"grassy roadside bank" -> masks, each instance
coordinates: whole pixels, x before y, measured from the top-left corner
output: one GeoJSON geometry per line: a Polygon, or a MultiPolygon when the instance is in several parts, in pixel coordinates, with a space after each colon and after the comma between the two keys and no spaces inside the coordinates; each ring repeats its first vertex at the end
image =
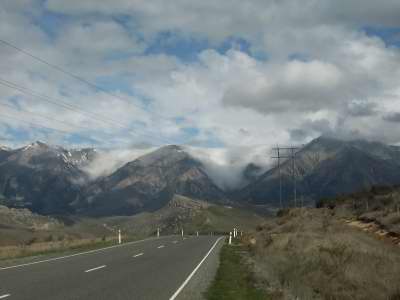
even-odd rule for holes
{"type": "MultiPolygon", "coordinates": [[[[58,242],[60,241],[36,243],[26,246],[8,246],[0,247],[0,262],[7,262],[25,258],[29,258],[39,256],[52,256],[70,254],[98,249],[107,247],[117,245],[117,241],[114,239],[105,239],[100,238],[96,239],[82,239],[58,242]]],[[[142,239],[145,237],[128,237],[123,241],[124,243],[142,239]]]]}
{"type": "Polygon", "coordinates": [[[229,245],[225,244],[221,249],[220,258],[220,264],[215,278],[210,287],[206,293],[206,298],[210,300],[222,300],[226,299],[233,300],[247,300],[270,299],[263,290],[256,288],[255,283],[255,279],[252,274],[251,267],[246,264],[244,256],[247,248],[240,244],[229,245]]]}
{"type": "Polygon", "coordinates": [[[285,211],[261,225],[253,232],[244,237],[243,243],[248,246],[256,267],[254,271],[264,284],[268,292],[276,292],[274,299],[330,299],[353,300],[375,299],[390,300],[400,299],[399,279],[400,275],[400,254],[398,246],[361,230],[349,226],[331,209],[296,208],[285,211]]]}

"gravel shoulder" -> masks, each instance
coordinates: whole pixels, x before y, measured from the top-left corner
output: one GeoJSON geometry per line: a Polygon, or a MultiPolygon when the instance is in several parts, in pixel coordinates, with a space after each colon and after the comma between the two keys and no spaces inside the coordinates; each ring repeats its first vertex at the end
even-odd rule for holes
{"type": "Polygon", "coordinates": [[[221,249],[225,242],[225,239],[221,239],[210,254],[185,287],[181,292],[177,298],[177,300],[202,300],[206,299],[204,295],[214,278],[217,272],[220,262],[220,253],[221,249]]]}

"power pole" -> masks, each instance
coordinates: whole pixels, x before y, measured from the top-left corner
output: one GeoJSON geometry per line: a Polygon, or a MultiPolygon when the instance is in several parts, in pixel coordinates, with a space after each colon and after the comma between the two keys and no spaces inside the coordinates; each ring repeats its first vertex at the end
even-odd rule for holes
{"type": "Polygon", "coordinates": [[[280,158],[281,160],[280,151],[281,149],[278,145],[277,147],[272,149],[276,151],[277,156],[272,156],[272,158],[274,158],[278,159],[278,163],[279,181],[279,197],[280,209],[284,208],[283,207],[282,198],[282,180],[281,171],[280,158]]]}
{"type": "Polygon", "coordinates": [[[282,199],[282,179],[281,175],[280,160],[280,151],[279,147],[277,147],[278,161],[279,178],[279,192],[280,206],[281,210],[283,208],[282,199]]]}
{"type": "Polygon", "coordinates": [[[294,146],[288,147],[281,147],[277,146],[277,147],[272,149],[276,152],[277,156],[272,156],[272,158],[278,159],[279,184],[279,189],[280,207],[283,208],[282,199],[282,179],[281,164],[281,160],[282,158],[287,159],[291,159],[292,171],[291,173],[293,182],[293,194],[294,206],[297,207],[297,189],[296,174],[295,170],[296,166],[295,159],[296,161],[296,155],[299,148],[294,146]],[[282,155],[282,151],[286,151],[286,154],[282,155]]]}
{"type": "Polygon", "coordinates": [[[294,191],[294,206],[297,207],[297,190],[296,181],[295,166],[296,168],[295,162],[296,154],[295,150],[298,148],[291,147],[290,150],[291,150],[292,168],[293,183],[294,191]]]}

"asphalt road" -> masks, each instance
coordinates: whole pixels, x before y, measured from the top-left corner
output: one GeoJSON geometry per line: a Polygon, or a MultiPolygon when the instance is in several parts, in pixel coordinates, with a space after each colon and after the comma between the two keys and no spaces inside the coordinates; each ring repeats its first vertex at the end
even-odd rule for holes
{"type": "Polygon", "coordinates": [[[43,300],[78,299],[181,299],[181,293],[189,282],[195,278],[197,272],[210,256],[215,254],[218,244],[222,242],[222,238],[211,236],[189,237],[168,236],[136,242],[106,249],[30,264],[0,268],[0,299],[39,299],[43,300]]]}

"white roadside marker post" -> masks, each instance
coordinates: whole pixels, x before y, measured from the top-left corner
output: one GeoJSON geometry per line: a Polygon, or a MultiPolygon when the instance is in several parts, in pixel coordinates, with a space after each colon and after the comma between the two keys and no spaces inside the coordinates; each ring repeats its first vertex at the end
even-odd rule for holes
{"type": "Polygon", "coordinates": [[[157,236],[159,239],[160,235],[160,228],[157,228],[157,236]]]}
{"type": "Polygon", "coordinates": [[[183,227],[181,230],[181,235],[183,239],[184,234],[183,227]]]}
{"type": "Polygon", "coordinates": [[[199,232],[197,230],[196,234],[198,238],[199,235],[199,232]]]}
{"type": "Polygon", "coordinates": [[[232,232],[230,232],[229,235],[229,245],[231,245],[232,241],[232,232]]]}
{"type": "Polygon", "coordinates": [[[121,231],[119,228],[118,233],[118,243],[121,244],[122,242],[121,231]]]}

